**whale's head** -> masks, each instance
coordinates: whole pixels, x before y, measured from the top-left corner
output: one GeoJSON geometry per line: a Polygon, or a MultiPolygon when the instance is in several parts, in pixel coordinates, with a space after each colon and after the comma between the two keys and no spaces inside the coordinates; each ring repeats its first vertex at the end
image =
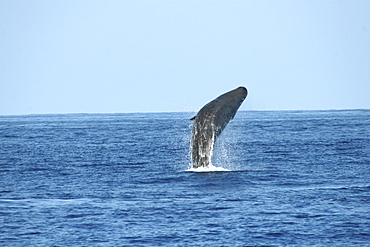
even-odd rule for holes
{"type": "Polygon", "coordinates": [[[229,101],[229,104],[236,105],[234,106],[239,105],[236,109],[238,109],[240,105],[245,99],[247,96],[248,92],[246,88],[242,86],[241,86],[237,88],[220,96],[218,99],[221,99],[229,101]]]}
{"type": "Polygon", "coordinates": [[[245,99],[248,93],[247,89],[245,87],[241,86],[239,87],[233,91],[236,91],[234,92],[242,96],[244,95],[243,100],[245,99]]]}

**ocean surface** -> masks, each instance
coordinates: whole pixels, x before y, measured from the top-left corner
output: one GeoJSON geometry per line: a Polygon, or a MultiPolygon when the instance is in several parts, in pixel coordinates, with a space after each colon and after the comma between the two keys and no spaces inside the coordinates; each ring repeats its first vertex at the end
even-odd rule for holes
{"type": "Polygon", "coordinates": [[[246,111],[238,112],[217,141],[212,164],[231,171],[211,171],[204,172],[188,171],[191,165],[190,152],[190,139],[193,113],[82,114],[7,116],[0,116],[0,246],[370,246],[370,110],[347,110],[343,111],[246,111]]]}

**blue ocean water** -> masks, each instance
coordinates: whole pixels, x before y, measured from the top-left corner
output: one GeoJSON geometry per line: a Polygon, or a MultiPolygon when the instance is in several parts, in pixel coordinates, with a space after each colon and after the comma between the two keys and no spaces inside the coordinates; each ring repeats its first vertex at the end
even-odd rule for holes
{"type": "Polygon", "coordinates": [[[83,114],[10,116],[0,116],[0,246],[356,246],[370,246],[370,110],[350,110],[346,111],[252,111],[238,112],[220,137],[214,150],[213,165],[231,170],[222,172],[196,172],[186,171],[190,165],[190,155],[191,113],[83,114]]]}

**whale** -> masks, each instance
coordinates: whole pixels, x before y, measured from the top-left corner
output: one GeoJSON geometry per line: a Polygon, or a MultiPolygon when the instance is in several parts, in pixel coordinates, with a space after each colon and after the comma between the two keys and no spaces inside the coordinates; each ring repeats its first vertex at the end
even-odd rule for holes
{"type": "Polygon", "coordinates": [[[242,86],[225,93],[203,106],[191,120],[194,120],[191,138],[191,148],[192,168],[207,167],[211,164],[211,159],[215,142],[226,126],[234,117],[237,111],[247,96],[248,92],[245,87],[242,86]]]}

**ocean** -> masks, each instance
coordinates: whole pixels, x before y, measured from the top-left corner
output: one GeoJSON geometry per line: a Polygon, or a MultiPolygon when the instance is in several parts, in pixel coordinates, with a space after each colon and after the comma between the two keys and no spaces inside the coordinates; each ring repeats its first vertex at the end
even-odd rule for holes
{"type": "Polygon", "coordinates": [[[370,110],[343,110],[339,111],[240,111],[225,129],[216,143],[212,165],[229,171],[210,170],[202,172],[191,171],[190,140],[193,113],[74,114],[46,115],[0,116],[0,246],[370,246],[370,110]]]}

